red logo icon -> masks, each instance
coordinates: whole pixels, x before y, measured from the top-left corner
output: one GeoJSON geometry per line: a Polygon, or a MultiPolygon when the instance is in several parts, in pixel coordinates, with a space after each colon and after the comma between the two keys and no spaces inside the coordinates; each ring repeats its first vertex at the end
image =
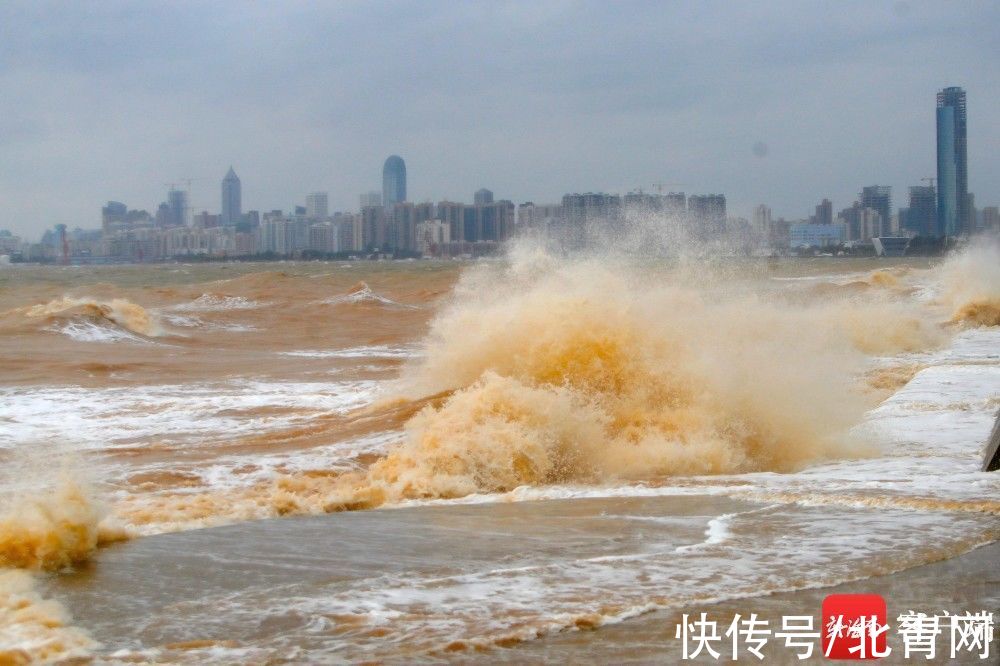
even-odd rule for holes
{"type": "Polygon", "coordinates": [[[878,659],[889,655],[886,643],[888,628],[886,603],[883,597],[873,594],[835,594],[826,596],[822,603],[821,630],[823,654],[830,659],[855,660],[878,659]]]}

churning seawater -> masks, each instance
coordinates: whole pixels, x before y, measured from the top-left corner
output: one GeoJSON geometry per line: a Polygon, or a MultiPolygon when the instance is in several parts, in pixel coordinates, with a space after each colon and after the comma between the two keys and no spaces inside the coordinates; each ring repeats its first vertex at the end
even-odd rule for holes
{"type": "Polygon", "coordinates": [[[222,264],[109,267],[8,267],[0,271],[0,565],[0,656],[40,659],[92,654],[104,661],[209,662],[436,660],[507,650],[563,632],[598,628],[658,609],[859,580],[956,555],[1000,537],[1000,478],[978,471],[984,443],[1000,403],[1000,257],[994,248],[967,252],[943,262],[836,259],[633,262],[611,258],[566,260],[523,245],[503,260],[475,263],[441,262],[222,264]]]}

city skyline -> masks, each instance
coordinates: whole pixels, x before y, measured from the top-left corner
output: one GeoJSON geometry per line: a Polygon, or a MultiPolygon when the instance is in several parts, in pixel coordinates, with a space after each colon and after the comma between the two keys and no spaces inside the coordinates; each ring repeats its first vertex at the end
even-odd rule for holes
{"type": "Polygon", "coordinates": [[[517,201],[546,201],[570,191],[621,192],[671,181],[687,192],[726,192],[732,213],[746,218],[762,200],[780,217],[803,217],[825,196],[841,207],[866,183],[891,184],[902,204],[904,189],[936,175],[935,116],[926,96],[947,86],[961,86],[974,102],[970,114],[969,187],[981,206],[998,200],[1000,87],[993,30],[1000,10],[990,5],[943,7],[920,3],[748,7],[631,3],[614,11],[597,3],[461,7],[430,3],[291,9],[279,6],[161,6],[139,16],[112,2],[85,12],[69,4],[58,10],[17,2],[0,7],[0,77],[9,93],[0,102],[0,148],[5,156],[0,182],[0,227],[33,237],[55,224],[96,226],[95,206],[110,199],[148,208],[163,200],[164,183],[192,180],[189,205],[196,211],[216,209],[219,169],[233,161],[245,185],[244,209],[288,208],[313,191],[329,191],[331,210],[353,210],[360,193],[378,188],[378,166],[383,156],[397,152],[409,162],[409,199],[458,199],[484,186],[517,201]],[[421,37],[440,34],[442,24],[463,37],[455,43],[421,37]],[[482,49],[498,31],[511,36],[501,47],[482,49]],[[380,38],[367,45],[357,36],[378,25],[380,38]],[[429,43],[413,53],[399,43],[429,43]],[[61,95],[72,96],[73,104],[52,104],[61,95]],[[267,35],[269,49],[253,46],[267,35]]]}
{"type": "Polygon", "coordinates": [[[18,260],[123,260],[161,259],[180,256],[304,257],[369,251],[375,256],[478,256],[495,253],[501,244],[521,233],[545,237],[571,251],[612,238],[634,215],[665,214],[675,220],[671,226],[696,243],[729,238],[731,250],[780,252],[835,247],[862,249],[866,243],[879,253],[903,254],[915,234],[926,240],[1000,231],[997,207],[974,208],[974,193],[967,192],[967,96],[961,87],[946,87],[936,94],[936,137],[939,197],[930,177],[930,186],[910,186],[908,205],[893,212],[892,186],[864,185],[855,201],[833,218],[833,203],[825,197],[806,220],[774,219],[766,203],[755,206],[751,223],[747,218],[729,216],[725,194],[661,193],[665,183],[656,183],[657,194],[646,193],[640,188],[623,195],[608,193],[564,194],[560,204],[513,203],[510,199],[495,201],[493,191],[482,187],[473,194],[473,205],[448,200],[416,202],[408,201],[406,164],[399,155],[390,155],[382,165],[383,192],[369,191],[359,195],[360,211],[329,211],[327,191],[306,194],[305,206],[295,204],[288,215],[279,209],[242,213],[242,184],[231,165],[221,183],[221,214],[193,213],[188,192],[173,184],[154,215],[113,200],[102,207],[100,230],[75,229],[71,240],[65,223],[46,231],[39,244],[26,243],[6,230],[0,231],[0,249],[15,254],[18,260]]]}
{"type": "MultiPolygon", "coordinates": [[[[967,191],[967,98],[963,88],[951,86],[938,91],[936,97],[937,182],[943,193],[939,198],[934,187],[935,178],[923,178],[930,186],[909,186],[909,206],[893,209],[892,186],[864,186],[853,204],[839,213],[837,221],[846,225],[844,240],[858,237],[859,229],[866,228],[868,235],[911,234],[930,236],[952,236],[977,232],[979,220],[973,194],[967,191]],[[878,214],[872,229],[865,209],[878,214]]],[[[372,207],[383,207],[389,212],[399,203],[414,204],[407,196],[407,177],[405,161],[394,153],[384,160],[382,172],[382,193],[370,191],[359,194],[359,211],[372,207]]],[[[728,216],[725,196],[678,192],[662,198],[662,187],[671,184],[655,183],[661,201],[668,201],[676,195],[681,199],[680,211],[687,210],[702,220],[715,220],[714,226],[725,226],[728,216]]],[[[219,220],[222,227],[244,222],[239,213],[241,200],[240,182],[231,165],[222,182],[221,214],[219,220]]],[[[316,221],[331,219],[327,192],[314,192],[306,195],[306,206],[293,205],[293,213],[316,221]]],[[[830,225],[834,223],[832,202],[825,197],[815,208],[814,214],[800,220],[779,218],[781,222],[799,226],[830,225]]],[[[120,202],[110,201],[102,210],[103,228],[106,234],[110,210],[112,219],[123,220],[128,208],[120,202]]],[[[171,198],[188,193],[177,191],[172,185],[166,202],[159,207],[170,209],[169,219],[183,218],[192,211],[184,209],[177,213],[171,198]]],[[[493,191],[481,187],[473,195],[473,206],[494,203],[493,191]]],[[[765,204],[758,204],[753,211],[753,228],[760,230],[761,211],[766,209],[767,227],[772,223],[771,209],[765,204]]],[[[621,194],[590,193],[583,195],[564,195],[563,202],[569,197],[608,199],[621,199],[621,194]]],[[[624,195],[624,201],[643,202],[643,188],[638,188],[624,195]]],[[[652,209],[659,210],[662,204],[649,200],[642,205],[654,204],[652,209]]],[[[827,241],[838,237],[824,231],[821,235],[827,241]]],[[[433,199],[427,198],[420,205],[433,205],[433,199]]],[[[992,215],[993,206],[985,209],[982,214],[992,215]]],[[[523,202],[521,207],[534,206],[534,202],[523,202]]],[[[678,208],[671,202],[664,210],[678,208]]],[[[349,214],[348,210],[337,211],[336,215],[349,214]]],[[[204,221],[208,214],[207,210],[200,215],[204,221]]],[[[990,229],[995,225],[985,224],[982,228],[990,229]]],[[[280,209],[272,209],[271,214],[280,213],[280,209]]],[[[259,219],[260,211],[251,211],[259,219]]],[[[440,199],[440,205],[451,203],[440,199]]]]}

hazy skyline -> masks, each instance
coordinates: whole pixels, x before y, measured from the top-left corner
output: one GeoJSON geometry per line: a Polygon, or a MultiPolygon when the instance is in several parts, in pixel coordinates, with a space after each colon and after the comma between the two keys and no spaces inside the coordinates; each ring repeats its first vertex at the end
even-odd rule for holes
{"type": "Polygon", "coordinates": [[[171,184],[192,177],[191,207],[219,212],[221,180],[232,163],[243,184],[243,209],[291,208],[312,191],[328,191],[330,210],[357,210],[359,193],[381,189],[383,160],[394,152],[406,161],[410,200],[470,200],[480,186],[515,201],[555,202],[566,192],[651,190],[655,181],[689,193],[724,192],[732,215],[750,216],[753,205],[766,202],[778,217],[804,218],[823,197],[832,199],[836,211],[851,204],[863,185],[893,185],[894,207],[906,204],[906,188],[935,175],[935,93],[944,86],[962,86],[969,95],[969,185],[979,207],[999,204],[1000,8],[996,3],[744,3],[372,3],[94,3],[5,2],[0,9],[0,226],[33,238],[54,223],[97,228],[102,205],[110,198],[153,212],[171,184]]]}

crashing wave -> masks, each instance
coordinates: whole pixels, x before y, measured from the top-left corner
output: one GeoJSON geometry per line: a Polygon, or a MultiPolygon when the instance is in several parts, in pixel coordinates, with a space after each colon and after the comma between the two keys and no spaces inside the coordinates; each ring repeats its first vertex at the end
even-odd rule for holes
{"type": "Polygon", "coordinates": [[[970,248],[949,258],[940,268],[942,287],[940,298],[952,311],[949,323],[969,327],[983,327],[1000,326],[1000,242],[970,248]]]}
{"type": "Polygon", "coordinates": [[[65,478],[52,490],[39,494],[22,497],[6,506],[0,516],[0,566],[40,570],[58,570],[87,560],[99,545],[125,538],[126,534],[105,520],[104,510],[83,486],[71,479],[65,478]]]}
{"type": "Polygon", "coordinates": [[[136,336],[159,337],[167,334],[158,318],[141,306],[126,299],[121,298],[102,301],[90,298],[66,297],[41,304],[21,309],[28,318],[48,320],[60,332],[81,341],[116,341],[126,339],[137,340],[136,336]]]}
{"type": "Polygon", "coordinates": [[[858,304],[838,302],[811,309],[710,292],[695,286],[655,283],[638,273],[603,262],[574,262],[516,256],[504,271],[487,265],[464,276],[453,304],[434,320],[425,358],[406,370],[401,384],[410,396],[439,396],[405,425],[407,441],[363,472],[307,479],[287,477],[277,481],[274,500],[282,513],[366,508],[411,499],[460,497],[475,493],[505,492],[524,485],[650,480],[661,476],[794,470],[816,459],[854,455],[865,449],[847,434],[864,411],[864,401],[853,381],[865,358],[858,347],[917,346],[924,342],[906,321],[903,335],[893,336],[896,313],[876,304],[858,315],[858,304]],[[839,325],[831,325],[848,310],[856,314],[839,325]]]}

